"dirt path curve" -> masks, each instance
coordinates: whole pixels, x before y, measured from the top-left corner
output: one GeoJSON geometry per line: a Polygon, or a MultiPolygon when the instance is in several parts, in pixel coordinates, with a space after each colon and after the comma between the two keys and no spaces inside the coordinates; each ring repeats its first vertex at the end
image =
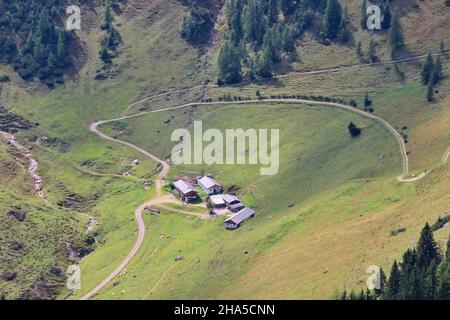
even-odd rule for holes
{"type": "MultiPolygon", "coordinates": [[[[157,198],[152,201],[148,201],[137,208],[135,214],[138,226],[138,239],[129,254],[115,270],[97,286],[80,299],[87,300],[103,288],[116,276],[122,271],[135,255],[139,249],[143,241],[145,234],[145,226],[142,217],[142,213],[147,206],[164,204],[168,200],[161,197],[164,180],[170,169],[170,165],[164,160],[131,143],[110,137],[100,131],[98,127],[103,124],[141,116],[153,113],[162,112],[196,106],[204,106],[238,104],[270,104],[277,103],[302,104],[333,107],[357,113],[367,118],[373,119],[379,122],[391,132],[395,137],[399,145],[402,157],[402,175],[396,179],[401,182],[411,182],[419,180],[425,176],[426,172],[422,173],[417,177],[410,179],[404,178],[409,172],[409,161],[404,141],[400,134],[385,120],[372,114],[347,105],[336,103],[312,101],[300,99],[267,99],[263,100],[210,102],[188,103],[178,106],[126,115],[133,107],[140,104],[155,98],[177,93],[185,92],[201,88],[214,87],[218,87],[215,85],[199,85],[194,87],[171,91],[150,96],[142,99],[126,107],[121,116],[113,119],[97,121],[90,125],[90,131],[102,138],[110,141],[125,145],[139,152],[154,161],[158,162],[163,167],[156,182],[157,198]]],[[[336,72],[338,71],[404,62],[422,59],[428,55],[418,55],[418,56],[369,64],[362,64],[317,70],[307,71],[294,71],[289,74],[275,77],[280,78],[336,72]]],[[[442,159],[445,163],[450,155],[450,147],[442,159]]],[[[446,51],[441,53],[433,53],[432,56],[441,56],[446,54],[450,51],[446,51]]]]}
{"type": "Polygon", "coordinates": [[[122,116],[125,116],[130,110],[131,109],[136,106],[143,103],[156,98],[165,96],[173,94],[186,92],[209,87],[218,87],[215,85],[199,85],[190,88],[186,88],[178,90],[175,90],[149,96],[142,99],[129,105],[122,113],[122,116]]]}
{"type": "Polygon", "coordinates": [[[370,113],[343,104],[328,102],[322,102],[299,99],[266,99],[262,100],[255,100],[230,102],[226,101],[218,102],[210,102],[188,103],[178,106],[155,110],[142,112],[136,114],[124,116],[108,120],[98,121],[90,125],[90,131],[104,139],[125,145],[141,153],[151,159],[159,163],[163,167],[156,182],[157,198],[149,201],[138,207],[135,212],[135,216],[139,229],[138,234],[138,238],[131,251],[117,268],[100,283],[88,293],[81,298],[81,300],[87,300],[103,288],[125,268],[138,251],[144,239],[145,233],[145,226],[142,217],[142,213],[146,207],[154,205],[161,205],[165,203],[169,200],[164,198],[161,194],[163,182],[170,169],[170,165],[164,160],[131,143],[110,137],[100,131],[98,127],[103,124],[138,117],[149,114],[163,112],[196,106],[228,105],[233,104],[272,104],[276,103],[289,104],[302,104],[324,106],[342,109],[356,113],[368,118],[376,120],[382,123],[388,130],[392,132],[399,144],[403,161],[403,175],[407,174],[409,170],[409,163],[405,145],[401,136],[392,125],[383,119],[370,113]]]}
{"type": "MultiPolygon", "coordinates": [[[[423,55],[419,55],[401,59],[393,60],[382,61],[373,63],[357,64],[353,65],[344,65],[336,67],[315,70],[305,71],[292,71],[285,75],[275,76],[274,78],[280,79],[304,75],[314,75],[326,73],[330,73],[348,70],[357,69],[376,66],[393,64],[398,63],[407,62],[424,59],[429,55],[424,53],[423,55]]],[[[431,53],[431,55],[435,57],[447,55],[450,51],[450,50],[446,50],[442,52],[431,53]]]]}
{"type": "Polygon", "coordinates": [[[165,203],[161,195],[161,191],[165,177],[169,171],[170,167],[167,162],[151,154],[139,147],[130,143],[117,139],[112,138],[104,134],[97,129],[98,126],[109,121],[101,121],[93,123],[90,127],[90,131],[98,135],[104,139],[116,142],[128,146],[160,164],[162,167],[159,177],[155,182],[157,194],[157,198],[146,202],[138,207],[135,211],[135,216],[138,227],[138,237],[132,249],[118,267],[111,273],[99,284],[81,298],[81,300],[87,300],[103,288],[125,268],[138,251],[143,242],[145,235],[145,225],[142,216],[142,214],[146,207],[163,203],[165,203]]]}
{"type": "MultiPolygon", "coordinates": [[[[98,127],[98,125],[142,116],[150,114],[175,110],[189,107],[200,106],[226,105],[235,104],[272,104],[276,103],[283,104],[304,104],[308,105],[332,107],[349,111],[377,121],[381,123],[385,127],[394,135],[399,144],[400,149],[403,161],[403,172],[402,176],[407,174],[409,171],[409,162],[405,144],[400,134],[396,131],[394,127],[385,120],[375,115],[350,106],[338,103],[315,101],[300,99],[263,99],[261,100],[233,101],[204,102],[188,103],[182,105],[155,110],[142,112],[131,115],[123,116],[113,119],[96,122],[91,127],[91,132],[98,127]]],[[[144,154],[148,154],[152,159],[156,157],[132,144],[121,140],[111,138],[102,133],[99,134],[106,139],[122,143],[131,147],[136,150],[142,150],[144,154]]]]}

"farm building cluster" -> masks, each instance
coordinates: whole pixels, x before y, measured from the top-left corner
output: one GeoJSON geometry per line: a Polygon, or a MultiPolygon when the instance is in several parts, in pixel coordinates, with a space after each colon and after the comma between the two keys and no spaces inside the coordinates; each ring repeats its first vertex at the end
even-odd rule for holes
{"type": "MultiPolygon", "coordinates": [[[[210,216],[228,215],[232,215],[224,221],[225,228],[231,230],[237,229],[245,221],[255,216],[255,212],[251,209],[245,206],[242,202],[236,195],[228,194],[224,194],[222,186],[211,176],[205,176],[196,178],[196,184],[204,191],[207,196],[207,203],[210,210],[210,216]]],[[[173,185],[181,200],[187,203],[191,203],[197,201],[202,201],[197,190],[194,185],[187,181],[183,180],[178,180],[173,183],[173,185]]]]}

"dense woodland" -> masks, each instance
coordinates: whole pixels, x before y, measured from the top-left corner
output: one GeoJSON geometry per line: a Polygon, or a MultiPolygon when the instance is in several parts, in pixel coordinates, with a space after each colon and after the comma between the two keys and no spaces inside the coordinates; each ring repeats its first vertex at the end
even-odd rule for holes
{"type": "Polygon", "coordinates": [[[50,0],[0,0],[0,41],[0,62],[11,64],[16,72],[25,80],[37,78],[51,86],[55,83],[63,82],[63,75],[72,65],[69,47],[74,38],[72,32],[65,31],[63,18],[65,17],[66,1],[50,0]]]}
{"type": "Polygon", "coordinates": [[[113,24],[114,19],[112,13],[112,8],[117,8],[118,4],[117,0],[104,0],[104,10],[103,17],[101,25],[101,29],[104,30],[104,34],[101,40],[101,48],[99,53],[101,60],[108,64],[112,59],[118,55],[118,48],[122,41],[119,33],[113,24]]]}
{"type": "MultiPolygon", "coordinates": [[[[228,36],[219,54],[219,83],[238,83],[244,78],[253,79],[257,77],[267,78],[274,74],[274,66],[281,62],[288,62],[295,58],[296,52],[295,42],[307,31],[311,31],[322,44],[329,45],[334,42],[343,44],[349,42],[352,37],[349,25],[349,18],[348,9],[337,0],[301,0],[297,1],[289,0],[228,0],[226,4],[226,11],[228,27],[228,36]]],[[[381,0],[372,2],[381,6],[382,12],[382,28],[387,30],[393,57],[405,46],[401,24],[397,13],[392,15],[388,1],[381,0]]],[[[363,0],[361,6],[362,13],[361,26],[365,30],[367,18],[366,12],[367,2],[363,0]]],[[[374,61],[374,47],[368,50],[371,56],[369,60],[374,61]]],[[[362,54],[361,44],[357,43],[357,50],[362,54]]]]}
{"type": "Polygon", "coordinates": [[[349,295],[345,290],[340,299],[347,300],[450,300],[450,238],[445,249],[445,255],[439,247],[433,236],[433,232],[434,228],[426,224],[421,233],[420,238],[416,247],[412,249],[408,249],[404,254],[401,262],[394,261],[388,277],[381,269],[381,289],[372,292],[368,290],[357,293],[352,292],[349,295]]]}
{"type": "Polygon", "coordinates": [[[181,32],[181,36],[190,43],[196,45],[203,45],[208,43],[215,23],[215,19],[218,13],[215,9],[215,4],[221,1],[207,0],[180,0],[181,4],[188,7],[190,11],[189,15],[183,18],[183,23],[181,32]]]}

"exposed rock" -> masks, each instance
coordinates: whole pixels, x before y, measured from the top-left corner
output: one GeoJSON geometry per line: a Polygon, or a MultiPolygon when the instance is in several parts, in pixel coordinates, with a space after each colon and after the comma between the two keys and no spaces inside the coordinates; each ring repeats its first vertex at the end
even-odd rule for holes
{"type": "Polygon", "coordinates": [[[13,281],[17,276],[17,272],[6,272],[2,275],[2,279],[6,281],[13,281]]]}
{"type": "Polygon", "coordinates": [[[17,220],[21,222],[25,220],[27,215],[26,214],[25,212],[16,209],[8,212],[8,215],[15,217],[17,220]]]}
{"type": "Polygon", "coordinates": [[[15,133],[20,130],[25,130],[34,127],[34,124],[22,117],[18,115],[8,112],[6,108],[0,105],[0,131],[2,131],[7,132],[12,134],[15,133]]]}
{"type": "Polygon", "coordinates": [[[23,244],[17,241],[12,241],[11,243],[10,241],[9,247],[11,250],[16,251],[20,251],[24,248],[23,244]]]}

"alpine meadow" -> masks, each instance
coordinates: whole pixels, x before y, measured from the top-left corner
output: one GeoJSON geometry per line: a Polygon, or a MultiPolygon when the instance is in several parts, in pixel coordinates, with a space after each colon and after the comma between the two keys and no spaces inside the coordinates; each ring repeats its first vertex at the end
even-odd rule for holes
{"type": "MultiPolygon", "coordinates": [[[[450,0],[117,0],[0,0],[0,300],[71,300],[235,300],[433,300],[450,300],[450,0]]],[[[234,314],[273,312],[269,305],[256,305],[247,309],[234,309],[234,314]]],[[[211,315],[195,303],[183,311],[180,301],[178,314],[211,315]]]]}

